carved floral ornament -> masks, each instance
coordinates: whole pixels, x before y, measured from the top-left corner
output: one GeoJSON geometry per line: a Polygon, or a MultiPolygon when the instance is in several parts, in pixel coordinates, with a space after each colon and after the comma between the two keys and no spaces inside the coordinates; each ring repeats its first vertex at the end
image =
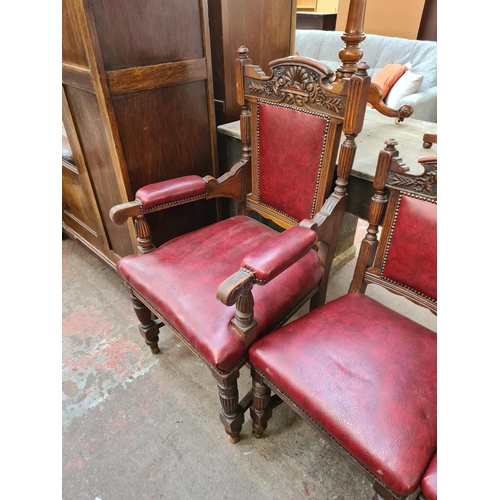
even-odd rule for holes
{"type": "Polygon", "coordinates": [[[264,82],[251,80],[249,84],[249,92],[255,94],[264,95],[268,97],[277,96],[281,102],[302,107],[306,104],[320,106],[339,114],[342,109],[342,102],[341,98],[328,96],[326,92],[321,88],[320,81],[320,76],[317,72],[296,66],[286,68],[279,66],[274,69],[274,78],[264,82]]]}
{"type": "Polygon", "coordinates": [[[436,195],[437,177],[437,165],[425,164],[426,172],[420,176],[408,176],[404,174],[392,173],[389,174],[389,184],[393,186],[415,192],[416,193],[424,193],[432,195],[436,195]]]}

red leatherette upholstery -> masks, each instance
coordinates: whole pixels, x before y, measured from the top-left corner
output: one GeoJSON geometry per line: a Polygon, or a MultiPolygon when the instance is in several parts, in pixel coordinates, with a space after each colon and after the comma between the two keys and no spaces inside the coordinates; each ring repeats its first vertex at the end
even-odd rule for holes
{"type": "Polygon", "coordinates": [[[405,495],[415,490],[437,446],[436,385],[437,362],[435,333],[377,302],[364,294],[351,293],[334,300],[255,342],[249,349],[248,356],[252,365],[280,389],[371,472],[398,495],[405,495]]]}
{"type": "Polygon", "coordinates": [[[407,286],[437,301],[437,204],[402,195],[397,217],[382,276],[407,286]]]}
{"type": "MultiPolygon", "coordinates": [[[[216,293],[220,284],[238,270],[245,254],[252,251],[279,233],[247,216],[236,216],[168,242],[150,254],[125,256],[117,264],[117,272],[179,331],[208,363],[221,371],[229,371],[244,358],[246,352],[243,340],[229,327],[235,312],[235,306],[227,307],[216,299],[216,293]]],[[[253,288],[255,303],[255,318],[258,322],[258,336],[267,333],[311,291],[322,279],[323,267],[315,251],[311,249],[305,257],[291,266],[267,285],[253,288]]]]}
{"type": "Polygon", "coordinates": [[[317,241],[317,233],[310,229],[304,227],[296,226],[285,231],[273,238],[267,241],[258,248],[245,256],[241,266],[252,272],[257,280],[261,282],[267,282],[273,279],[292,264],[306,254],[317,241]]]}
{"type": "Polygon", "coordinates": [[[421,485],[421,490],[424,495],[426,500],[437,500],[437,451],[427,469],[422,480],[421,485]]]}
{"type": "Polygon", "coordinates": [[[259,137],[258,154],[259,170],[259,199],[261,203],[268,205],[292,217],[299,221],[312,218],[313,204],[315,198],[319,169],[323,156],[324,139],[329,121],[324,117],[279,105],[258,103],[259,137]]]}
{"type": "Polygon", "coordinates": [[[190,199],[201,198],[205,196],[207,189],[207,185],[204,179],[195,175],[191,175],[151,184],[138,190],[136,194],[136,199],[140,201],[142,209],[146,211],[178,201],[190,199]]]}

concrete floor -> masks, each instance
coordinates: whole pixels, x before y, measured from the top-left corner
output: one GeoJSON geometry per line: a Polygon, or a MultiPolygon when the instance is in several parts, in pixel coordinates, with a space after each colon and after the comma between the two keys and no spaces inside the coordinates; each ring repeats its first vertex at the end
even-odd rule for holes
{"type": "MultiPolygon", "coordinates": [[[[160,337],[161,354],[153,356],[138,333],[127,289],[118,275],[70,238],[62,238],[63,270],[63,362],[62,499],[67,500],[158,500],[242,499],[261,500],[289,499],[370,500],[373,496],[372,487],[362,474],[335,451],[286,405],[280,405],[274,412],[265,438],[257,440],[252,437],[250,417],[245,420],[240,442],[235,445],[229,443],[218,417],[219,405],[215,382],[208,369],[174,335],[162,330],[160,337]]],[[[368,294],[435,330],[437,321],[433,315],[398,297],[368,291],[368,294]]],[[[354,267],[354,259],[332,275],[328,301],[347,292],[354,267]]],[[[245,366],[240,377],[240,396],[250,388],[249,371],[245,366]]]]}

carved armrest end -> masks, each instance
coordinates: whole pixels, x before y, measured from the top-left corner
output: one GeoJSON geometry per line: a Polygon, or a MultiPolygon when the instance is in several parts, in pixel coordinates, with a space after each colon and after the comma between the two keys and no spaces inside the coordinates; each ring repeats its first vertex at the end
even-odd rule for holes
{"type": "Polygon", "coordinates": [[[254,299],[251,291],[254,284],[254,276],[244,269],[241,269],[227,279],[219,286],[216,296],[219,301],[228,306],[236,304],[235,316],[231,321],[231,327],[241,338],[245,344],[246,349],[257,339],[258,326],[257,322],[254,318],[254,299]]]}
{"type": "Polygon", "coordinates": [[[405,104],[401,106],[396,110],[386,105],[382,98],[382,90],[380,86],[375,82],[371,82],[368,97],[368,102],[372,107],[385,116],[392,117],[396,118],[396,123],[402,122],[405,118],[409,118],[413,114],[414,110],[412,106],[405,104]]]}
{"type": "Polygon", "coordinates": [[[228,306],[236,304],[235,315],[231,322],[231,327],[242,339],[247,347],[253,343],[257,337],[257,322],[254,318],[254,301],[252,290],[254,284],[264,285],[273,279],[305,255],[317,241],[317,236],[314,230],[304,227],[297,226],[289,229],[277,235],[247,254],[242,260],[241,267],[237,272],[228,278],[219,286],[216,296],[219,301],[228,306]]]}
{"type": "Polygon", "coordinates": [[[119,225],[125,224],[130,217],[134,217],[142,213],[140,201],[136,200],[131,202],[125,203],[112,207],[109,212],[109,216],[113,222],[119,225]]]}

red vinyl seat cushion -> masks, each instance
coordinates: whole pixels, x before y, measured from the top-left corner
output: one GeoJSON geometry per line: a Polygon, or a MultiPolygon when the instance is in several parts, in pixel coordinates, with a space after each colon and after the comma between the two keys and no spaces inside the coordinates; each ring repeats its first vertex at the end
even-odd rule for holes
{"type": "Polygon", "coordinates": [[[425,500],[437,500],[437,451],[429,465],[425,473],[421,483],[421,490],[425,497],[425,500]]]}
{"type": "Polygon", "coordinates": [[[332,301],[257,341],[249,349],[248,356],[251,364],[384,484],[397,494],[404,496],[414,491],[419,484],[425,469],[435,451],[437,438],[436,385],[437,362],[435,333],[361,293],[351,293],[332,301]]]}
{"type": "MultiPolygon", "coordinates": [[[[216,292],[221,283],[239,270],[244,256],[278,233],[273,229],[247,216],[236,216],[169,241],[154,251],[147,254],[126,256],[117,263],[117,272],[172,325],[210,365],[223,372],[229,371],[246,356],[246,351],[243,341],[229,326],[235,312],[235,306],[227,307],[216,299],[216,292]]],[[[253,286],[255,318],[258,322],[258,336],[264,335],[278,325],[322,279],[323,267],[315,251],[311,250],[307,255],[264,286],[253,286]]]]}

